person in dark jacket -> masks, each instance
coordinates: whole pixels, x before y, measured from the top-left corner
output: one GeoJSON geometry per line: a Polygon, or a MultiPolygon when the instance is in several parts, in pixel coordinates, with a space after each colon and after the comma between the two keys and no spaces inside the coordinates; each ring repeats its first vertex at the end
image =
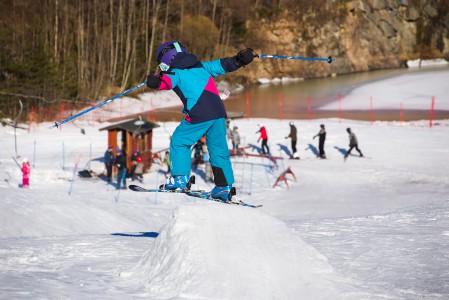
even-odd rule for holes
{"type": "Polygon", "coordinates": [[[296,146],[297,142],[297,129],[293,122],[291,122],[289,123],[290,127],[290,132],[286,139],[290,138],[291,140],[292,155],[291,156],[292,160],[294,158],[299,159],[299,156],[297,156],[297,150],[296,146]]]}
{"type": "Polygon", "coordinates": [[[345,161],[349,155],[354,148],[357,150],[361,158],[363,155],[361,151],[358,147],[358,141],[356,136],[351,130],[351,128],[347,128],[347,130],[349,137],[349,148],[346,154],[345,155],[345,161]]]}
{"type": "Polygon", "coordinates": [[[113,146],[109,146],[104,155],[104,161],[107,174],[107,179],[108,183],[111,182],[112,176],[112,170],[114,163],[115,158],[113,152],[113,146]]]}
{"type": "Polygon", "coordinates": [[[136,150],[134,150],[132,155],[131,156],[131,162],[132,164],[129,176],[130,177],[133,182],[135,177],[135,172],[137,165],[138,161],[137,160],[139,156],[140,158],[140,153],[136,150]]]}
{"type": "Polygon", "coordinates": [[[323,124],[320,125],[320,131],[312,138],[315,139],[318,135],[319,139],[319,156],[321,159],[325,159],[326,157],[324,149],[324,147],[326,136],[325,125],[323,124]]]}
{"type": "Polygon", "coordinates": [[[205,134],[210,156],[210,161],[214,175],[215,186],[210,193],[211,197],[228,201],[232,196],[232,186],[234,178],[226,136],[226,110],[213,78],[234,71],[252,62],[255,56],[254,51],[248,48],[239,52],[234,56],[203,62],[199,61],[195,55],[188,53],[185,47],[178,41],[171,41],[163,44],[156,50],[156,60],[162,72],[148,75],[146,83],[149,88],[159,90],[173,90],[179,97],[183,104],[183,112],[186,116],[175,130],[170,143],[171,165],[171,176],[161,188],[172,190],[180,189],[185,190],[190,188],[189,180],[191,147],[205,134]]]}
{"type": "Polygon", "coordinates": [[[114,164],[116,167],[118,172],[117,173],[117,189],[121,189],[121,184],[123,181],[123,189],[127,189],[126,184],[126,176],[127,168],[126,170],[127,165],[126,160],[126,156],[122,154],[122,152],[118,149],[117,148],[116,156],[114,164]]]}

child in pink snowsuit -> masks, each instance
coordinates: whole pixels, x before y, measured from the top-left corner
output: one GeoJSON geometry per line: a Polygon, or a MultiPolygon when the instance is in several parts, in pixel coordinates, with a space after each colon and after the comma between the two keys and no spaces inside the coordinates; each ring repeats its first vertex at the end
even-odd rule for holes
{"type": "Polygon", "coordinates": [[[29,180],[31,168],[30,164],[27,159],[24,159],[23,162],[21,170],[22,170],[23,175],[22,184],[22,188],[29,188],[29,180]]]}

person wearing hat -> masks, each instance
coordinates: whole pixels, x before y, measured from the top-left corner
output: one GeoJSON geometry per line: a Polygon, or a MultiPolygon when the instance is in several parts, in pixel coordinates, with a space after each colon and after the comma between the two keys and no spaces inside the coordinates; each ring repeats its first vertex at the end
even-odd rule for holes
{"type": "Polygon", "coordinates": [[[142,183],[143,181],[143,176],[144,166],[142,156],[137,156],[136,161],[136,166],[134,172],[134,176],[132,180],[136,179],[140,182],[142,183]]]}
{"type": "Polygon", "coordinates": [[[137,158],[140,157],[140,153],[136,150],[134,150],[132,155],[131,156],[131,162],[132,164],[129,176],[131,177],[132,181],[134,181],[136,166],[137,168],[137,158]]]}
{"type": "Polygon", "coordinates": [[[29,183],[31,168],[30,164],[27,158],[24,158],[23,161],[21,169],[23,177],[22,180],[22,188],[29,188],[29,183]]]}
{"type": "Polygon", "coordinates": [[[121,184],[123,181],[123,189],[127,189],[126,182],[126,177],[127,167],[126,158],[118,148],[116,151],[116,155],[114,165],[116,166],[117,170],[117,189],[122,189],[121,184]]]}
{"type": "Polygon", "coordinates": [[[258,139],[258,143],[261,139],[262,140],[261,149],[262,149],[262,153],[263,155],[268,154],[270,153],[268,145],[268,136],[267,131],[265,127],[262,123],[260,123],[256,126],[258,126],[260,130],[255,133],[260,133],[260,135],[258,139]]]}
{"type": "Polygon", "coordinates": [[[299,156],[297,156],[297,150],[296,146],[297,142],[297,129],[293,122],[291,122],[289,123],[290,127],[290,132],[288,136],[284,138],[286,138],[286,139],[290,138],[291,140],[291,145],[292,151],[291,158],[299,159],[299,156]]]}
{"type": "Polygon", "coordinates": [[[188,53],[186,47],[178,41],[171,41],[163,44],[156,50],[156,59],[161,72],[148,75],[146,83],[147,87],[158,90],[173,90],[179,97],[183,104],[183,112],[186,116],[174,131],[170,144],[171,164],[171,177],[159,188],[171,190],[190,190],[190,184],[189,180],[191,147],[205,134],[214,176],[215,187],[210,192],[211,197],[227,201],[232,197],[234,178],[226,136],[226,110],[213,78],[234,71],[251,63],[255,56],[254,51],[248,48],[239,52],[234,56],[205,62],[199,61],[195,55],[188,53]]]}
{"type": "Polygon", "coordinates": [[[325,159],[326,157],[324,149],[324,145],[326,137],[325,125],[323,124],[320,125],[320,131],[312,138],[315,139],[318,135],[319,139],[319,156],[321,159],[325,159]]]}
{"type": "Polygon", "coordinates": [[[356,136],[351,130],[351,128],[347,128],[347,130],[349,137],[349,148],[345,155],[344,159],[346,160],[349,155],[354,148],[359,152],[360,157],[363,157],[363,155],[361,151],[358,147],[358,141],[356,136]]]}
{"type": "Polygon", "coordinates": [[[115,159],[113,151],[113,146],[109,146],[107,150],[105,151],[104,158],[105,169],[106,169],[107,182],[110,183],[112,178],[112,170],[114,163],[114,159],[115,159]]]}

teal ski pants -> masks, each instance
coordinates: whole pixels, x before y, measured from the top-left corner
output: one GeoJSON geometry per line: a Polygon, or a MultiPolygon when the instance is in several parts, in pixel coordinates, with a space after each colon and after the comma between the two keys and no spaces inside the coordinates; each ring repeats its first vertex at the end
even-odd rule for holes
{"type": "Polygon", "coordinates": [[[172,137],[170,145],[171,172],[172,176],[185,175],[190,175],[191,163],[191,147],[206,133],[206,143],[208,150],[210,159],[209,159],[214,175],[214,181],[217,186],[233,185],[234,181],[234,177],[226,138],[226,127],[225,118],[221,118],[194,124],[189,123],[184,119],[175,130],[172,137]]]}

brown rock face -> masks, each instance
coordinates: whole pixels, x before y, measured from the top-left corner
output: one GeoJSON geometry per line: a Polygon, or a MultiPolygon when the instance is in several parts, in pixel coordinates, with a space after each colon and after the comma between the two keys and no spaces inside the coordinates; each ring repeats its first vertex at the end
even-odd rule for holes
{"type": "Polygon", "coordinates": [[[254,43],[258,46],[253,46],[258,53],[319,57],[332,56],[338,60],[333,63],[283,60],[277,59],[266,59],[249,67],[248,81],[253,82],[262,77],[272,78],[291,77],[318,77],[377,69],[396,68],[403,66],[406,60],[418,58],[430,58],[443,57],[449,60],[449,3],[441,2],[436,6],[432,6],[433,1],[404,0],[400,1],[378,0],[358,0],[346,2],[327,0],[326,9],[320,10],[296,8],[280,13],[276,22],[265,20],[254,22],[248,20],[248,44],[254,43]]]}

